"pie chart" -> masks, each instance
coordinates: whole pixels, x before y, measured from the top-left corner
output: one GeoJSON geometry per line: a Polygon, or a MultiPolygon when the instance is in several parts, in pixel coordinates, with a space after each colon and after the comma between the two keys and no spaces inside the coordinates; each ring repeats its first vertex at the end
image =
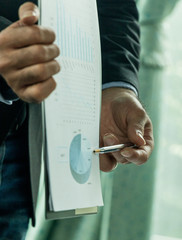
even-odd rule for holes
{"type": "Polygon", "coordinates": [[[72,175],[74,179],[77,183],[82,184],[86,183],[90,175],[91,167],[92,149],[91,151],[90,145],[87,139],[80,134],[77,134],[72,140],[71,144],[70,145],[70,152],[69,150],[70,156],[70,168],[72,175]]]}

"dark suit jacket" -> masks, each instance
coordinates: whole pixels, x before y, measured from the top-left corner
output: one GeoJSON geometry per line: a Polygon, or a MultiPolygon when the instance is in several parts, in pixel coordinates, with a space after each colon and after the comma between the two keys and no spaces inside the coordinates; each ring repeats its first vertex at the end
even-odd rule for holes
{"type": "MultiPolygon", "coordinates": [[[[97,0],[99,19],[101,38],[102,62],[102,69],[103,83],[108,83],[114,81],[122,81],[132,84],[138,91],[138,80],[137,75],[139,64],[139,52],[140,48],[139,41],[139,33],[138,14],[134,0],[97,0]]],[[[41,112],[40,105],[31,104],[29,105],[30,113],[30,118],[29,141],[30,147],[30,166],[32,190],[33,210],[33,220],[34,218],[34,213],[36,205],[40,172],[41,158],[41,152],[35,150],[38,144],[40,144],[42,133],[39,131],[41,123],[41,112]]],[[[26,104],[19,100],[12,105],[5,105],[4,103],[0,103],[0,143],[5,139],[9,129],[13,124],[18,115],[21,114],[26,104]]],[[[19,6],[26,1],[24,0],[0,0],[0,31],[7,27],[10,23],[15,21],[18,19],[17,15],[19,6]]],[[[9,89],[2,77],[0,79],[0,92],[7,96],[9,89]]],[[[35,4],[38,1],[32,0],[35,4]]]]}

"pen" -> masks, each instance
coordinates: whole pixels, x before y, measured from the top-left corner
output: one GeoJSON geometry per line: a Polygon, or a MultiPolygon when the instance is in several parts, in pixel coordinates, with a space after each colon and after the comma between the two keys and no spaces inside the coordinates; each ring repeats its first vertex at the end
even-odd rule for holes
{"type": "Polygon", "coordinates": [[[121,144],[109,146],[96,149],[92,152],[102,154],[113,152],[119,151],[124,148],[127,147],[137,147],[134,145],[129,143],[127,144],[121,144]]]}

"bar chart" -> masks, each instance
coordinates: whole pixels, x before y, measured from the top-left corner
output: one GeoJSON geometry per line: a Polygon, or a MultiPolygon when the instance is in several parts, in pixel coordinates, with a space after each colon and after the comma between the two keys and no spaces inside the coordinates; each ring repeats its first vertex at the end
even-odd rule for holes
{"type": "Polygon", "coordinates": [[[69,15],[69,13],[66,14],[64,3],[61,2],[57,0],[57,20],[56,24],[57,28],[57,43],[61,50],[61,56],[68,58],[74,59],[88,63],[92,63],[93,61],[93,52],[92,43],[90,37],[88,37],[87,32],[80,28],[79,21],[73,16],[69,15]]]}

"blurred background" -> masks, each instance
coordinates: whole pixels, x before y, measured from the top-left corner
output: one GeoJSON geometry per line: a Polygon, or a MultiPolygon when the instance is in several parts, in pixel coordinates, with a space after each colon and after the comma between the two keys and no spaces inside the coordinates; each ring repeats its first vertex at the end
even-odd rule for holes
{"type": "Polygon", "coordinates": [[[155,141],[155,148],[149,162],[139,167],[132,165],[123,165],[118,167],[114,172],[107,174],[101,173],[103,194],[105,206],[99,210],[97,215],[81,217],[81,218],[53,221],[44,221],[44,199],[43,176],[42,174],[37,215],[37,225],[35,229],[30,226],[26,240],[178,240],[182,239],[182,96],[181,92],[182,88],[182,32],[181,28],[182,20],[182,1],[178,0],[138,0],[137,3],[140,14],[141,30],[141,65],[139,74],[140,84],[140,99],[148,112],[153,122],[155,141]]]}

